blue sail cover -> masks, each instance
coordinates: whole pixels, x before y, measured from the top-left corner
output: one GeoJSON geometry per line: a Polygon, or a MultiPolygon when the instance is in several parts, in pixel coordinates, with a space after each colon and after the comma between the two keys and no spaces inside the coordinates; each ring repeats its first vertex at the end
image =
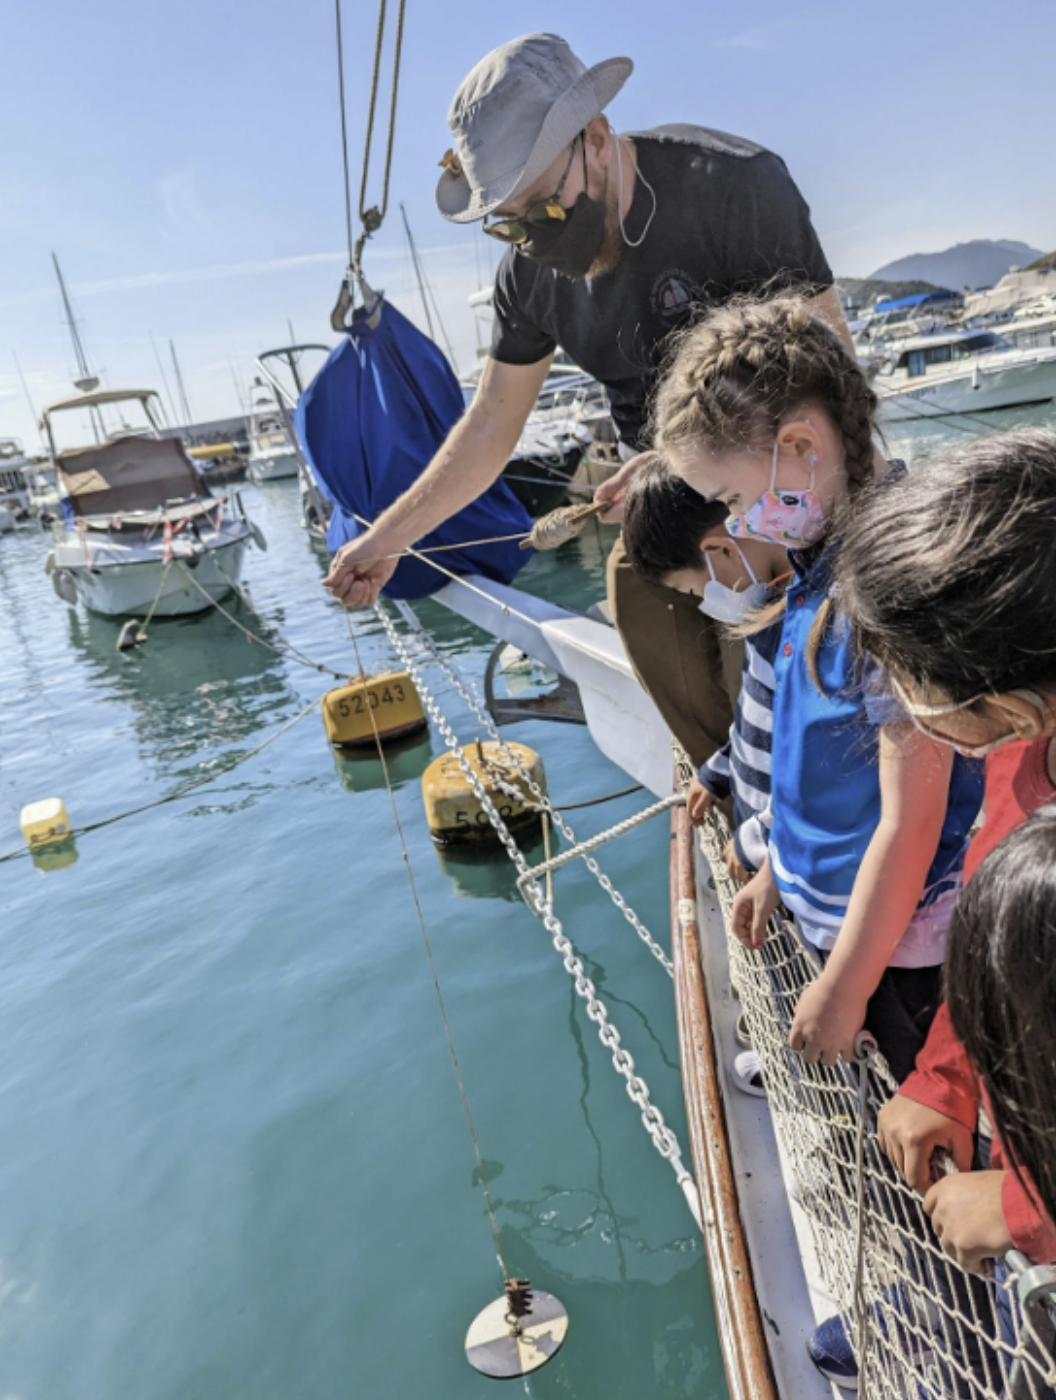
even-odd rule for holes
{"type": "MultiPolygon", "coordinates": [[[[465,408],[462,390],[441,350],[390,304],[382,301],[380,314],[368,316],[362,308],[354,315],[351,332],[333,352],[300,399],[295,416],[296,429],[313,471],[334,506],[327,534],[327,545],[333,553],[364,530],[354,516],[372,521],[417,480],[465,408]]],[[[420,548],[529,532],[533,521],[501,478],[474,502],[415,544],[420,548]]],[[[508,584],[531,555],[512,541],[444,550],[437,558],[449,571],[478,574],[508,584]]],[[[423,561],[409,557],[401,560],[384,593],[394,598],[418,598],[432,593],[449,581],[446,576],[423,561]]]]}

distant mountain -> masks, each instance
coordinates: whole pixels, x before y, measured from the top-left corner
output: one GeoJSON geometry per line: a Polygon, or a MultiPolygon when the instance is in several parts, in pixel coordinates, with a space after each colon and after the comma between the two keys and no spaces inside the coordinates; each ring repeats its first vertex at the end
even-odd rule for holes
{"type": "Polygon", "coordinates": [[[991,286],[1007,273],[1012,264],[1022,268],[1043,255],[1041,250],[1015,240],[973,240],[936,253],[915,254],[892,262],[874,272],[871,278],[888,281],[923,280],[956,290],[985,288],[991,286]]]}
{"type": "Polygon", "coordinates": [[[1032,271],[1056,268],[1056,251],[1054,251],[1036,259],[1026,270],[1032,271]]]}

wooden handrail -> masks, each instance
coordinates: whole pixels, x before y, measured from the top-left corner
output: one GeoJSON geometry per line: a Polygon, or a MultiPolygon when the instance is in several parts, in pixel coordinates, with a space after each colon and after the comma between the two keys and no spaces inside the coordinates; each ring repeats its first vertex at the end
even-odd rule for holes
{"type": "Polygon", "coordinates": [[[704,1236],[721,1347],[731,1400],[780,1400],[771,1363],[738,1203],[700,952],[693,829],[685,806],[672,810],[671,877],[672,952],[683,1084],[694,1166],[705,1224],[704,1236]]]}

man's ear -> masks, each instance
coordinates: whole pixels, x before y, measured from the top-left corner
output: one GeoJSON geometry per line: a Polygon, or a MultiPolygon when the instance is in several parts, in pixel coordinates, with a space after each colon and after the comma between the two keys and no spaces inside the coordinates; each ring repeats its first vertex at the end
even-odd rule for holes
{"type": "Polygon", "coordinates": [[[598,115],[588,124],[584,131],[584,139],[588,158],[599,168],[605,169],[613,159],[615,144],[608,120],[602,115],[598,115]]]}

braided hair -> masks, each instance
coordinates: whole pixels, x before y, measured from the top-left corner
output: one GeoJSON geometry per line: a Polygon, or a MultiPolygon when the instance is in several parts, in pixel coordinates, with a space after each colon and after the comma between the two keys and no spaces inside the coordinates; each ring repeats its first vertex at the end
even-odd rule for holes
{"type": "MultiPolygon", "coordinates": [[[[835,332],[813,312],[804,298],[786,294],[766,301],[741,297],[709,312],[677,340],[653,405],[653,431],[656,448],[672,461],[691,444],[701,446],[716,454],[745,449],[768,450],[784,420],[803,406],[817,404],[828,414],[841,437],[850,502],[872,484],[877,399],[863,372],[835,332]]],[[[807,661],[813,681],[820,686],[816,658],[834,610],[829,599],[820,608],[808,645],[807,661]]],[[[744,630],[757,631],[774,622],[784,609],[784,599],[758,612],[744,630]]]]}

